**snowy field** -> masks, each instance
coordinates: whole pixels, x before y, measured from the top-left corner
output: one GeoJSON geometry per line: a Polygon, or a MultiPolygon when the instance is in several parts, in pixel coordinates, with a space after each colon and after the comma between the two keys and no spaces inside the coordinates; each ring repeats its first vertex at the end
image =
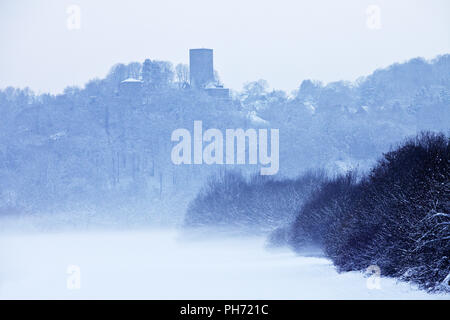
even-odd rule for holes
{"type": "Polygon", "coordinates": [[[338,274],[328,259],[297,256],[288,249],[266,249],[264,238],[230,238],[207,240],[187,240],[174,231],[149,230],[130,232],[105,232],[34,234],[4,234],[0,236],[0,299],[7,299],[169,299],[391,299],[449,299],[450,295],[431,295],[415,289],[406,283],[398,283],[393,279],[380,278],[380,289],[367,289],[367,278],[361,273],[354,272],[338,274]],[[68,266],[74,266],[79,272],[68,274],[68,266]]]}

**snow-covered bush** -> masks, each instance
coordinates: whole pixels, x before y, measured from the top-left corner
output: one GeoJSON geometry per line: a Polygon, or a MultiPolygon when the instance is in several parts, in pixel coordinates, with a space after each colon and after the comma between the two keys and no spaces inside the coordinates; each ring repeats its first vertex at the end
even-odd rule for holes
{"type": "Polygon", "coordinates": [[[369,174],[357,182],[354,173],[338,177],[324,183],[320,188],[302,207],[290,230],[289,243],[297,249],[309,242],[321,245],[325,252],[342,271],[363,270],[370,265],[376,265],[380,267],[382,274],[416,282],[428,290],[442,290],[447,287],[450,269],[450,139],[443,134],[422,133],[415,138],[408,140],[396,149],[385,154],[369,174]]]}
{"type": "Polygon", "coordinates": [[[207,226],[235,228],[252,231],[270,231],[279,226],[291,222],[303,200],[307,198],[310,194],[323,180],[325,175],[322,171],[309,172],[295,179],[278,180],[268,176],[255,175],[247,179],[241,174],[233,171],[227,171],[211,177],[204,188],[190,204],[185,217],[185,225],[190,227],[207,226]]]}

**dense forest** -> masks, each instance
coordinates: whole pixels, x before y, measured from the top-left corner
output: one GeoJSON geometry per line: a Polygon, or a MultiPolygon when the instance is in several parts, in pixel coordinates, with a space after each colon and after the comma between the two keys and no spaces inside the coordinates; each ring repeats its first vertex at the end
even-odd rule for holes
{"type": "MultiPolygon", "coordinates": [[[[92,223],[111,220],[122,224],[139,224],[156,222],[180,223],[188,205],[211,174],[220,174],[220,170],[239,169],[245,180],[259,170],[253,166],[217,166],[173,165],[170,158],[171,145],[170,133],[177,128],[192,128],[194,120],[202,120],[204,128],[276,128],[280,130],[280,170],[276,178],[287,178],[284,188],[290,192],[298,187],[295,177],[310,170],[321,169],[332,175],[355,169],[365,172],[374,164],[377,157],[388,150],[391,145],[422,130],[448,131],[450,121],[450,55],[442,55],[430,61],[418,58],[379,70],[354,82],[339,81],[326,84],[311,80],[299,81],[299,89],[289,93],[279,90],[270,90],[266,81],[262,80],[247,83],[241,91],[233,91],[230,100],[219,100],[209,96],[204,91],[190,89],[187,83],[189,69],[184,65],[173,66],[170,62],[152,60],[114,65],[104,79],[93,79],[81,87],[67,87],[62,94],[35,94],[30,89],[6,88],[0,91],[0,216],[45,213],[68,214],[63,220],[87,219],[92,223]],[[139,93],[130,95],[121,93],[119,84],[127,78],[141,79],[144,87],[139,93]]],[[[276,184],[280,182],[261,181],[260,184],[276,184]]]]}
{"type": "Polygon", "coordinates": [[[50,224],[115,225],[128,226],[158,223],[182,224],[187,227],[211,226],[271,234],[270,240],[273,245],[288,245],[299,251],[310,245],[318,246],[342,271],[362,270],[371,265],[379,266],[383,274],[413,281],[431,291],[448,290],[450,277],[450,212],[450,151],[449,147],[450,119],[450,55],[443,55],[429,61],[419,58],[378,70],[353,82],[338,81],[326,84],[304,79],[293,93],[270,89],[266,80],[247,82],[241,91],[233,91],[229,99],[217,99],[200,90],[189,88],[188,66],[153,60],[115,65],[104,79],[92,79],[83,87],[67,87],[62,94],[35,94],[30,89],[6,88],[0,91],[0,218],[51,216],[50,224]],[[257,167],[249,165],[219,166],[174,165],[171,161],[171,133],[178,128],[192,128],[194,120],[202,120],[204,128],[277,128],[280,133],[280,172],[274,177],[259,177],[257,167]],[[129,78],[142,80],[142,89],[131,94],[121,90],[121,82],[129,78]]]}

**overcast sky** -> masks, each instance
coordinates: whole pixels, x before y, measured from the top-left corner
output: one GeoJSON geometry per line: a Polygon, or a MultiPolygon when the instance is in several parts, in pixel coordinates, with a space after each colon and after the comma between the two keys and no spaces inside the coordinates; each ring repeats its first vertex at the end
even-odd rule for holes
{"type": "Polygon", "coordinates": [[[240,89],[244,82],[264,78],[273,88],[291,91],[298,87],[302,80],[310,78],[328,82],[338,80],[353,80],[378,68],[419,56],[430,59],[440,54],[450,53],[450,0],[340,0],[312,0],[306,1],[288,0],[175,0],[146,1],[130,0],[114,1],[106,0],[0,0],[0,89],[9,86],[28,87],[37,92],[60,92],[68,85],[84,85],[89,79],[105,76],[112,65],[119,62],[142,61],[146,58],[188,63],[188,48],[206,47],[214,49],[214,63],[225,85],[234,89],[240,89]],[[66,23],[69,16],[66,10],[73,3],[81,9],[80,29],[69,30],[66,23]],[[367,13],[369,4],[380,7],[380,25],[373,10],[367,13]]]}

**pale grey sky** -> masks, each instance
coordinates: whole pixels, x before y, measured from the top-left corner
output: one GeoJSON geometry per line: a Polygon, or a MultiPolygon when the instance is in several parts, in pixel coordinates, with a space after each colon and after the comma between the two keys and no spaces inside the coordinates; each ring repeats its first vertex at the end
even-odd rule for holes
{"type": "Polygon", "coordinates": [[[215,66],[226,86],[239,90],[244,82],[264,78],[272,87],[289,91],[298,87],[302,80],[309,78],[327,82],[337,80],[353,80],[362,75],[366,75],[378,68],[419,56],[430,58],[450,52],[450,0],[311,0],[307,1],[291,0],[167,0],[153,1],[125,0],[121,1],[97,0],[0,0],[0,89],[9,86],[28,87],[37,92],[60,92],[68,85],[83,85],[93,77],[104,77],[113,64],[120,62],[142,61],[146,58],[188,63],[188,48],[205,47],[214,48],[215,66]],[[82,9],[80,30],[68,30],[66,8],[74,3],[82,9]],[[371,4],[380,7],[381,29],[375,30],[368,28],[366,8],[371,4]]]}

